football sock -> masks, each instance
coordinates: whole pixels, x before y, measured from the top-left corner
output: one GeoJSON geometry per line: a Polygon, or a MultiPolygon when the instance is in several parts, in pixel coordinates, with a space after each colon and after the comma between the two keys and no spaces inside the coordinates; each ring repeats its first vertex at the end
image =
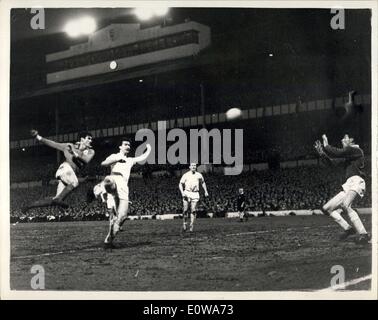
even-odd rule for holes
{"type": "Polygon", "coordinates": [[[48,199],[44,199],[36,201],[27,207],[29,209],[33,208],[42,207],[51,206],[53,203],[53,199],[51,198],[46,198],[48,199]]]}

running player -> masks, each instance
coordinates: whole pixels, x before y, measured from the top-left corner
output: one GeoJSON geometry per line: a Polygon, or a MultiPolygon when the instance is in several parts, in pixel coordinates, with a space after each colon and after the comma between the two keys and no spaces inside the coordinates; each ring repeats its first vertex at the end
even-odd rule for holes
{"type": "Polygon", "coordinates": [[[198,166],[194,163],[191,163],[189,167],[190,171],[186,172],[182,177],[179,184],[179,188],[183,199],[183,231],[185,232],[187,229],[187,222],[186,222],[188,215],[189,207],[190,205],[190,222],[189,231],[193,232],[194,223],[196,216],[197,207],[200,199],[199,190],[199,185],[201,184],[204,191],[205,197],[208,197],[208,193],[205,181],[202,174],[196,171],[198,166]]]}
{"type": "Polygon", "coordinates": [[[239,215],[240,222],[246,221],[248,220],[248,215],[245,214],[246,203],[245,196],[243,188],[241,188],[240,187],[239,192],[237,199],[237,208],[239,215]]]}
{"type": "Polygon", "coordinates": [[[103,200],[105,195],[109,214],[109,231],[104,242],[107,245],[111,245],[116,234],[120,231],[121,227],[127,216],[129,205],[129,191],[128,184],[131,168],[137,163],[141,163],[147,159],[151,151],[151,146],[147,144],[147,149],[140,157],[129,157],[127,156],[131,149],[130,142],[126,140],[122,140],[119,148],[119,152],[111,155],[104,160],[100,165],[111,168],[111,174],[105,177],[103,181],[94,188],[94,193],[96,197],[101,196],[103,200]]]}
{"type": "Polygon", "coordinates": [[[357,196],[363,198],[366,188],[364,179],[365,175],[363,171],[364,165],[364,154],[362,149],[354,143],[354,139],[345,134],[342,140],[342,148],[336,148],[329,145],[327,136],[323,133],[323,147],[319,141],[315,142],[315,147],[321,157],[329,164],[333,164],[332,159],[337,158],[344,158],[346,171],[345,177],[346,181],[342,186],[343,191],[340,192],[325,204],[321,209],[325,214],[329,215],[343,228],[344,232],[339,238],[343,240],[357,232],[359,236],[357,240],[358,243],[367,243],[370,239],[368,234],[356,211],[351,207],[357,196]],[[354,228],[351,227],[348,223],[341,215],[342,212],[347,213],[354,228]]]}
{"type": "Polygon", "coordinates": [[[91,161],[95,153],[91,147],[92,139],[92,135],[88,132],[81,132],[78,137],[79,141],[74,144],[72,143],[59,143],[40,136],[36,130],[31,130],[31,135],[40,142],[50,147],[63,152],[65,160],[59,167],[55,176],[59,181],[55,197],[39,200],[28,206],[21,209],[25,213],[32,208],[51,206],[59,206],[67,209],[69,205],[62,201],[78,186],[79,182],[76,174],[87,164],[91,161]]]}

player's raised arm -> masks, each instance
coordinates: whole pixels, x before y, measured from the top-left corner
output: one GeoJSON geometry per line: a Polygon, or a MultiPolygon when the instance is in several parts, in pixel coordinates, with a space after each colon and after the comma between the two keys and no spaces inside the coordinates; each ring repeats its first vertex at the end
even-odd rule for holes
{"type": "Polygon", "coordinates": [[[332,158],[344,158],[352,155],[353,154],[353,149],[351,148],[338,148],[328,145],[324,148],[324,149],[327,155],[331,157],[332,158]]]}
{"type": "Polygon", "coordinates": [[[67,147],[67,144],[65,143],[58,143],[52,140],[46,139],[39,135],[37,130],[32,129],[30,132],[32,136],[33,137],[42,143],[52,148],[59,150],[63,152],[67,147]]]}
{"type": "Polygon", "coordinates": [[[331,158],[325,153],[321,143],[319,140],[317,140],[314,145],[314,147],[320,157],[320,159],[324,164],[328,165],[333,166],[334,164],[331,158]]]}
{"type": "Polygon", "coordinates": [[[152,149],[150,144],[146,144],[146,146],[147,150],[141,155],[137,157],[133,158],[134,165],[136,163],[138,163],[142,162],[146,160],[150,154],[152,149]]]}
{"type": "Polygon", "coordinates": [[[123,158],[121,154],[113,154],[109,156],[103,161],[102,160],[101,166],[106,166],[104,167],[110,166],[118,162],[123,158]]]}

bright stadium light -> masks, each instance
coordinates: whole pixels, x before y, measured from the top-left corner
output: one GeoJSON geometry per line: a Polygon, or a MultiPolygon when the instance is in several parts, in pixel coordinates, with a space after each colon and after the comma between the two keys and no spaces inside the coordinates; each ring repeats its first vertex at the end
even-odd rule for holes
{"type": "Polygon", "coordinates": [[[155,16],[163,16],[167,14],[169,10],[169,9],[168,5],[159,5],[161,6],[153,7],[138,7],[134,9],[134,14],[141,20],[146,20],[150,19],[155,16]]]}
{"type": "Polygon", "coordinates": [[[76,23],[75,21],[71,21],[67,23],[64,29],[65,32],[71,37],[78,37],[80,34],[79,30],[76,27],[76,23]]]}
{"type": "Polygon", "coordinates": [[[96,23],[94,19],[90,17],[85,17],[79,20],[79,26],[83,34],[89,34],[93,33],[96,29],[96,23]]]}
{"type": "Polygon", "coordinates": [[[91,17],[83,17],[76,20],[69,21],[66,25],[64,29],[65,32],[71,37],[77,37],[83,35],[88,35],[92,33],[96,30],[97,26],[95,20],[91,17]]]}
{"type": "Polygon", "coordinates": [[[140,7],[142,8],[136,8],[134,11],[135,15],[141,20],[147,20],[152,18],[154,14],[152,9],[150,8],[144,8],[140,7]]]}
{"type": "Polygon", "coordinates": [[[161,6],[154,8],[155,14],[159,16],[163,16],[167,14],[169,10],[169,9],[168,5],[161,5],[161,6]]]}

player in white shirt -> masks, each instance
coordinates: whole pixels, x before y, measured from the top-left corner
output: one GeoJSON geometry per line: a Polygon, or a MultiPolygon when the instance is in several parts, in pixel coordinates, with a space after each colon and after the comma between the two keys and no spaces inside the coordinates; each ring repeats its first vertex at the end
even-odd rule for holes
{"type": "Polygon", "coordinates": [[[179,186],[180,191],[183,198],[183,231],[187,231],[187,222],[186,222],[188,215],[189,207],[190,205],[190,222],[189,231],[193,232],[194,223],[196,216],[196,212],[198,203],[200,199],[199,190],[200,184],[204,191],[205,197],[208,197],[208,193],[205,181],[202,174],[196,171],[198,166],[194,163],[191,163],[189,168],[190,170],[183,175],[180,181],[179,186]]]}
{"type": "Polygon", "coordinates": [[[130,142],[124,139],[119,147],[120,152],[111,155],[104,160],[100,165],[111,168],[111,174],[104,179],[101,183],[95,186],[93,191],[97,199],[101,195],[102,200],[107,202],[108,210],[110,214],[110,223],[109,232],[104,242],[107,244],[111,245],[115,235],[119,232],[121,227],[127,216],[129,204],[129,192],[128,183],[131,169],[134,164],[145,161],[148,157],[151,151],[151,146],[147,144],[147,149],[140,157],[128,157],[127,155],[130,151],[130,142]]]}

